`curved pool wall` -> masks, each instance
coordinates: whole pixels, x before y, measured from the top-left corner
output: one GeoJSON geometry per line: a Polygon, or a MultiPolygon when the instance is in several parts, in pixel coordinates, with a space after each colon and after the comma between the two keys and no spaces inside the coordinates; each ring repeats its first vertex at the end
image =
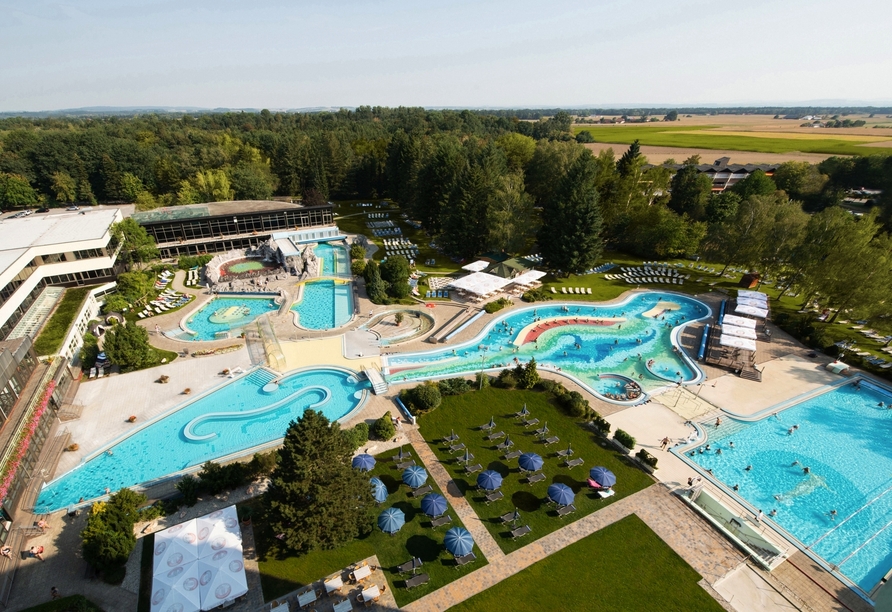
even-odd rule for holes
{"type": "Polygon", "coordinates": [[[185,315],[180,322],[181,334],[174,334],[169,332],[165,335],[173,339],[183,341],[211,341],[234,336],[257,319],[261,315],[271,312],[276,312],[279,307],[275,302],[276,294],[268,294],[261,296],[254,294],[229,294],[216,296],[205,302],[195,310],[185,315]],[[215,311],[232,306],[246,306],[249,310],[249,314],[230,324],[222,323],[214,323],[209,320],[215,311]]]}
{"type": "Polygon", "coordinates": [[[763,521],[842,580],[867,601],[892,566],[892,453],[888,443],[892,427],[892,410],[886,408],[892,400],[892,388],[859,378],[844,380],[766,409],[745,420],[730,417],[717,429],[710,425],[698,427],[703,437],[693,445],[677,447],[671,450],[753,514],[761,509],[766,515],[763,521]],[[830,510],[837,510],[836,518],[830,515],[830,510]],[[860,382],[860,391],[852,383],[860,382]],[[777,516],[768,516],[773,508],[777,516]]]}
{"type": "Polygon", "coordinates": [[[296,326],[314,331],[334,329],[344,326],[352,320],[354,315],[354,304],[352,288],[352,283],[348,281],[332,279],[317,279],[301,283],[299,287],[299,293],[290,309],[294,315],[294,321],[296,326]]]}
{"type": "Polygon", "coordinates": [[[327,366],[323,368],[305,368],[282,375],[263,368],[254,370],[194,398],[156,418],[91,454],[76,468],[47,484],[38,497],[35,513],[51,512],[104,495],[106,487],[113,491],[156,481],[184,471],[195,470],[206,461],[242,456],[263,446],[270,447],[280,443],[290,422],[312,406],[332,421],[348,419],[363,406],[368,397],[369,381],[357,382],[357,374],[349,369],[327,366]],[[278,389],[271,393],[262,390],[272,380],[278,380],[278,389]]]}
{"type": "Polygon", "coordinates": [[[630,295],[619,303],[546,303],[520,308],[496,317],[473,339],[454,347],[423,352],[387,356],[383,357],[385,373],[389,382],[394,383],[465,375],[483,370],[494,371],[513,366],[515,356],[522,364],[535,357],[540,367],[567,377],[605,401],[615,402],[596,391],[599,374],[618,374],[636,380],[644,392],[640,401],[646,399],[648,391],[667,386],[667,381],[652,375],[644,365],[648,358],[658,358],[676,364],[676,371],[682,372],[683,384],[697,384],[706,378],[693,360],[682,350],[675,351],[682,327],[710,316],[712,311],[706,304],[685,295],[649,291],[630,295]],[[536,341],[516,345],[535,323],[534,318],[558,325],[542,333],[536,341]],[[679,310],[659,314],[657,319],[642,314],[659,307],[661,302],[678,303],[679,310]],[[608,325],[590,325],[592,320],[614,319],[625,319],[608,325]]]}
{"type": "Polygon", "coordinates": [[[347,249],[343,246],[326,242],[320,242],[314,246],[314,254],[323,261],[320,271],[320,276],[328,276],[342,278],[349,278],[351,274],[349,253],[347,249]]]}
{"type": "Polygon", "coordinates": [[[436,323],[435,318],[420,309],[404,308],[396,308],[394,309],[389,309],[374,315],[371,319],[360,325],[359,329],[367,330],[376,335],[379,339],[380,346],[389,346],[409,341],[418,337],[423,336],[432,330],[436,323]],[[393,336],[383,337],[372,328],[383,321],[387,317],[393,315],[398,312],[402,312],[405,314],[409,314],[425,321],[419,328],[411,327],[407,328],[405,332],[393,336]]]}

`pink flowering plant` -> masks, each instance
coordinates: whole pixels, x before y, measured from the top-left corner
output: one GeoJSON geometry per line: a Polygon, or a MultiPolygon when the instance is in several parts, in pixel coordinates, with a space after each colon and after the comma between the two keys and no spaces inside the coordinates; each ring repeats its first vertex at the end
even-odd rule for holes
{"type": "Polygon", "coordinates": [[[51,396],[56,386],[55,381],[48,381],[43,394],[26,425],[20,433],[16,442],[13,452],[0,472],[0,500],[5,499],[15,477],[19,467],[27,452],[32,439],[49,404],[51,396]]]}

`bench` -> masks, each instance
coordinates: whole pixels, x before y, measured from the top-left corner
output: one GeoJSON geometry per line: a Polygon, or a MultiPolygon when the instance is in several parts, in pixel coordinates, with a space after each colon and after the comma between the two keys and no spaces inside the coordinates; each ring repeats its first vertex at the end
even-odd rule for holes
{"type": "Polygon", "coordinates": [[[563,517],[575,511],[576,509],[575,505],[571,504],[558,508],[557,513],[559,517],[563,517]]]}
{"type": "Polygon", "coordinates": [[[431,522],[432,528],[437,528],[447,524],[452,521],[451,516],[447,514],[432,520],[431,522]]]}
{"type": "Polygon", "coordinates": [[[528,524],[518,528],[511,531],[511,535],[513,539],[516,539],[523,536],[528,534],[532,531],[528,524]]]}
{"type": "Polygon", "coordinates": [[[565,466],[569,468],[573,468],[582,465],[585,461],[581,458],[576,458],[578,459],[569,460],[565,462],[565,466]]]}
{"type": "Polygon", "coordinates": [[[476,558],[475,554],[472,552],[466,555],[460,556],[455,558],[456,563],[456,567],[460,567],[469,563],[473,562],[476,558]]]}
{"type": "Polygon", "coordinates": [[[546,476],[542,472],[530,475],[527,479],[527,484],[531,485],[542,481],[546,479],[546,476]]]}
{"type": "Polygon", "coordinates": [[[504,457],[507,460],[511,460],[515,459],[519,457],[523,454],[523,452],[519,450],[515,450],[506,454],[504,457]]]}
{"type": "Polygon", "coordinates": [[[487,505],[495,501],[498,501],[504,498],[504,495],[502,491],[497,491],[486,495],[485,500],[487,505]]]}
{"type": "Polygon", "coordinates": [[[416,489],[411,492],[411,497],[416,498],[426,494],[432,492],[432,486],[428,484],[416,489]]]}
{"type": "Polygon", "coordinates": [[[465,472],[469,474],[477,472],[482,470],[482,466],[478,463],[470,466],[466,466],[465,471],[465,472]]]}
{"type": "Polygon", "coordinates": [[[409,589],[428,583],[430,579],[428,574],[423,573],[412,577],[406,581],[406,588],[409,589]]]}

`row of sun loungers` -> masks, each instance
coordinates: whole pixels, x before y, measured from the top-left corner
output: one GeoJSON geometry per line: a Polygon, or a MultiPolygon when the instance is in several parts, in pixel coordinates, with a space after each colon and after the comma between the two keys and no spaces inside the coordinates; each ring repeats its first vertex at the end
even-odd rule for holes
{"type": "Polygon", "coordinates": [[[192,298],[187,295],[178,293],[168,289],[160,294],[155,300],[150,301],[146,308],[136,315],[141,319],[153,316],[157,314],[162,314],[167,311],[175,309],[189,302],[192,298]]]}
{"type": "Polygon", "coordinates": [[[445,298],[449,300],[450,296],[448,291],[442,291],[436,290],[438,291],[427,291],[425,295],[426,298],[445,298]]]}
{"type": "Polygon", "coordinates": [[[185,285],[190,286],[198,286],[200,283],[200,275],[198,266],[187,270],[187,276],[185,281],[185,285]]]}
{"type": "MultiPolygon", "coordinates": [[[[591,295],[592,292],[590,288],[570,287],[572,288],[561,287],[561,293],[566,294],[586,294],[591,295]]],[[[552,293],[558,293],[554,287],[551,288],[552,293]]]]}
{"type": "Polygon", "coordinates": [[[106,374],[105,367],[91,367],[89,374],[89,379],[100,378],[104,377],[106,374]]]}

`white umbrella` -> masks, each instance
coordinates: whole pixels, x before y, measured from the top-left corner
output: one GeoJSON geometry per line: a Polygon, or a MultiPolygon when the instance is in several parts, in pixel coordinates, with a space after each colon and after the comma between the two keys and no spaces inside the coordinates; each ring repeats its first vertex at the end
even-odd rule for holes
{"type": "Polygon", "coordinates": [[[197,518],[198,556],[200,558],[214,553],[213,545],[222,537],[230,536],[240,543],[242,538],[238,523],[237,511],[234,505],[213,512],[207,515],[197,518]]]}
{"type": "Polygon", "coordinates": [[[725,314],[723,318],[723,324],[733,325],[739,327],[755,329],[756,325],[756,321],[755,320],[730,314],[725,314]]]}
{"type": "Polygon", "coordinates": [[[767,318],[768,314],[767,308],[765,309],[739,304],[735,307],[735,312],[752,316],[759,318],[767,318]]]}
{"type": "Polygon", "coordinates": [[[196,560],[198,556],[198,540],[196,531],[197,521],[193,519],[156,533],[153,555],[153,574],[165,573],[177,567],[183,566],[196,560]]]}
{"type": "Polygon", "coordinates": [[[759,308],[767,309],[768,305],[767,300],[763,300],[748,298],[737,298],[737,305],[751,306],[759,308]]]}
{"type": "Polygon", "coordinates": [[[211,610],[248,592],[242,553],[241,549],[222,549],[210,556],[201,559],[197,562],[199,586],[201,595],[201,610],[211,610]]]}
{"type": "Polygon", "coordinates": [[[755,340],[757,338],[755,330],[753,329],[731,325],[723,324],[721,330],[723,334],[733,336],[755,340]]]}
{"type": "Polygon", "coordinates": [[[720,336],[719,343],[723,346],[728,346],[756,352],[756,343],[752,340],[723,334],[720,336]]]}
{"type": "Polygon", "coordinates": [[[179,566],[153,576],[152,591],[150,601],[150,612],[166,612],[170,610],[176,610],[182,612],[197,612],[201,609],[198,570],[198,563],[193,561],[183,566],[179,566]]]}

